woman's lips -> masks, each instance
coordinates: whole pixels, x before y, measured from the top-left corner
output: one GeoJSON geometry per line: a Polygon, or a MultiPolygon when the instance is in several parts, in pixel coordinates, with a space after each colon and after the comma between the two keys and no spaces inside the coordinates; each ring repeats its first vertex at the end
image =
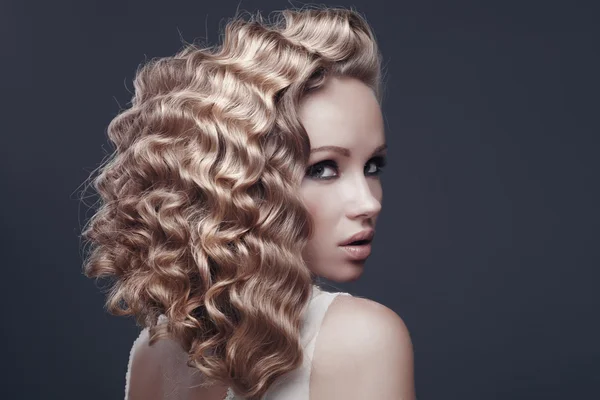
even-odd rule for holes
{"type": "Polygon", "coordinates": [[[345,245],[341,246],[345,251],[349,258],[356,260],[364,260],[370,255],[371,251],[371,242],[366,244],[358,245],[345,245]]]}

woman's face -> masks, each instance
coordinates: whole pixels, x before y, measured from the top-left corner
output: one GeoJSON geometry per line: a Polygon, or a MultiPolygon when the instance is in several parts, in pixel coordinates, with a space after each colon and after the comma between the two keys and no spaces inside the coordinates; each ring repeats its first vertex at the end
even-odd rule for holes
{"type": "Polygon", "coordinates": [[[365,260],[352,258],[346,248],[340,245],[353,235],[363,230],[374,229],[382,204],[382,187],[379,175],[381,168],[385,163],[385,137],[383,117],[374,93],[368,86],[356,79],[329,77],[325,86],[303,98],[300,104],[299,115],[310,139],[311,152],[306,173],[301,186],[302,197],[313,218],[315,231],[304,252],[304,257],[310,269],[317,275],[336,282],[352,281],[361,276],[365,260]],[[347,150],[319,149],[325,146],[336,146],[347,150]]]}

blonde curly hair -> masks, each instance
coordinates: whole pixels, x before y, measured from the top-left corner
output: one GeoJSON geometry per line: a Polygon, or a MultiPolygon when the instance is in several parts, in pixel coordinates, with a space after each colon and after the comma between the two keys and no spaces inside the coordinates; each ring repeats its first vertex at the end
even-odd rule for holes
{"type": "Polygon", "coordinates": [[[371,87],[381,103],[381,58],[374,34],[363,16],[353,9],[322,7],[274,11],[272,20],[264,21],[259,12],[247,19],[238,14],[227,23],[221,46],[202,47],[187,43],[176,55],[151,60],[137,70],[131,107],[115,117],[108,126],[108,137],[115,148],[91,183],[99,195],[100,205],[83,229],[82,237],[91,248],[84,264],[84,275],[90,278],[111,278],[105,306],[110,314],[121,316],[133,315],[138,325],[149,328],[151,345],[164,336],[176,340],[189,355],[188,365],[199,369],[211,383],[226,383],[245,398],[260,398],[277,378],[301,365],[303,354],[299,339],[303,312],[308,304],[315,277],[303,260],[302,252],[314,228],[299,193],[311,145],[296,112],[303,95],[322,86],[328,76],[354,77],[371,87]],[[159,315],[167,316],[167,324],[157,324],[159,315]]]}

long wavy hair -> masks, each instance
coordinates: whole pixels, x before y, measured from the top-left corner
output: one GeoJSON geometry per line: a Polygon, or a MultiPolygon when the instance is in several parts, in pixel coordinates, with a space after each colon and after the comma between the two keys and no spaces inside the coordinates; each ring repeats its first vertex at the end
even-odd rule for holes
{"type": "Polygon", "coordinates": [[[83,229],[82,237],[90,248],[84,260],[84,275],[90,278],[110,278],[105,308],[113,315],[134,317],[138,325],[149,328],[151,345],[164,336],[176,340],[188,354],[188,366],[198,368],[211,383],[228,383],[241,397],[261,398],[277,378],[302,365],[303,354],[299,336],[304,312],[308,304],[315,277],[303,260],[302,252],[314,228],[299,192],[310,150],[310,142],[296,112],[303,96],[323,85],[328,76],[353,77],[370,86],[381,103],[381,58],[374,35],[364,17],[353,9],[320,7],[274,11],[266,22],[259,12],[247,19],[238,14],[227,22],[221,45],[204,47],[187,43],[174,56],[152,59],[137,69],[131,107],[118,113],[106,129],[114,151],[97,169],[98,175],[87,179],[99,195],[98,207],[83,229]],[[167,324],[158,324],[159,315],[167,316],[167,324]]]}

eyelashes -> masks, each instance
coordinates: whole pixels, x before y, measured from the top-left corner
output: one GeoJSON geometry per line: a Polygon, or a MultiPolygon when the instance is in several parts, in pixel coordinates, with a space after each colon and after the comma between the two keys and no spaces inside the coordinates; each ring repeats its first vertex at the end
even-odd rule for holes
{"type": "MultiPolygon", "coordinates": [[[[337,173],[338,167],[337,163],[333,160],[325,160],[314,164],[306,169],[306,176],[314,179],[321,180],[328,180],[333,179],[338,177],[337,173]],[[332,168],[336,170],[336,175],[326,177],[322,177],[320,172],[328,167],[332,168]]],[[[383,170],[387,163],[386,156],[376,156],[371,159],[366,165],[373,164],[378,168],[375,172],[367,173],[368,176],[378,176],[382,174],[383,170]]]]}

